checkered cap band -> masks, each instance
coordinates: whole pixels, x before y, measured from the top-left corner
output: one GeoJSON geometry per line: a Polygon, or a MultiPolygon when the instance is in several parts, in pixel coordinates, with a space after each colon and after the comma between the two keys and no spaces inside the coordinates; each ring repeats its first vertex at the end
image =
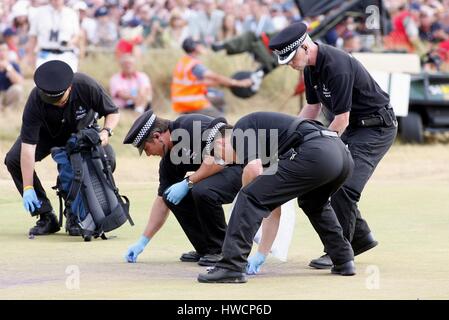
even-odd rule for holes
{"type": "Polygon", "coordinates": [[[226,123],[220,122],[215,125],[215,126],[211,128],[211,130],[206,140],[206,144],[205,148],[206,154],[210,154],[212,142],[213,142],[215,136],[222,127],[226,125],[226,123]]]}
{"type": "Polygon", "coordinates": [[[304,41],[307,35],[307,33],[303,33],[305,34],[302,36],[297,40],[290,44],[286,47],[281,50],[274,50],[274,52],[278,55],[282,56],[287,54],[294,50],[301,45],[304,41]]]}
{"type": "Polygon", "coordinates": [[[150,132],[151,127],[154,122],[156,118],[156,116],[155,114],[151,115],[151,116],[146,123],[140,130],[133,142],[133,146],[138,147],[142,141],[142,140],[148,133],[149,130],[150,132]]]}

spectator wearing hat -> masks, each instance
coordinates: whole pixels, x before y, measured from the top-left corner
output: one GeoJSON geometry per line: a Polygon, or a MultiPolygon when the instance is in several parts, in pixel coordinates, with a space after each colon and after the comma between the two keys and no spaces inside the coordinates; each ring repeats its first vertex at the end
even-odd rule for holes
{"type": "Polygon", "coordinates": [[[22,85],[23,79],[21,74],[19,65],[15,61],[10,60],[9,55],[9,50],[8,46],[4,40],[0,40],[0,111],[5,108],[17,106],[20,101],[22,95],[23,89],[22,85]]]}
{"type": "Polygon", "coordinates": [[[214,117],[218,117],[222,115],[224,111],[224,104],[223,99],[217,98],[223,95],[216,90],[211,90],[210,86],[219,85],[227,87],[235,86],[236,87],[250,87],[252,83],[251,79],[238,80],[220,75],[208,69],[200,62],[199,57],[206,52],[205,46],[201,43],[189,37],[183,41],[182,47],[186,54],[179,60],[174,69],[171,86],[171,97],[173,110],[179,113],[200,113],[214,117]],[[212,103],[209,97],[214,97],[216,102],[212,103]]]}
{"type": "Polygon", "coordinates": [[[71,66],[72,70],[76,72],[78,65],[77,49],[80,31],[78,18],[76,12],[71,8],[64,5],[64,0],[50,0],[48,5],[42,6],[37,8],[34,14],[34,18],[30,20],[31,24],[30,29],[30,44],[31,52],[37,52],[36,63],[37,68],[46,61],[55,60],[60,60],[65,62],[71,66]]]}
{"type": "Polygon", "coordinates": [[[92,41],[95,37],[96,24],[94,19],[88,16],[88,8],[87,4],[83,1],[78,1],[73,5],[73,9],[78,13],[80,28],[79,47],[80,51],[79,55],[82,59],[86,54],[87,48],[92,41]]]}
{"type": "Polygon", "coordinates": [[[120,56],[120,64],[121,72],[114,74],[110,80],[110,93],[116,106],[123,109],[130,109],[142,114],[147,109],[151,109],[152,89],[150,79],[144,72],[137,71],[135,57],[129,54],[120,56]]]}
{"type": "Polygon", "coordinates": [[[121,37],[117,43],[115,50],[116,56],[119,60],[122,55],[126,55],[131,54],[137,57],[141,57],[141,51],[139,47],[143,40],[143,26],[141,25],[141,21],[137,18],[133,18],[127,22],[125,27],[121,30],[121,37]]]}
{"type": "Polygon", "coordinates": [[[6,43],[8,47],[9,51],[9,56],[10,60],[17,62],[19,61],[19,57],[18,42],[17,32],[12,28],[8,28],[3,31],[3,39],[6,43]]]}
{"type": "MultiPolygon", "coordinates": [[[[17,38],[17,45],[19,60],[32,58],[29,51],[29,36],[30,24],[28,16],[28,7],[24,5],[16,5],[21,2],[18,2],[13,8],[11,13],[12,21],[12,29],[16,32],[17,38]]],[[[34,65],[34,63],[31,64],[34,65]]]]}
{"type": "Polygon", "coordinates": [[[118,40],[118,29],[116,24],[111,20],[109,8],[105,6],[101,6],[95,11],[94,16],[96,24],[95,31],[95,37],[93,40],[93,44],[101,48],[110,49],[114,48],[118,40]]]}
{"type": "MultiPolygon", "coordinates": [[[[99,131],[99,135],[106,152],[113,158],[113,152],[109,144],[109,139],[119,120],[118,109],[104,89],[93,78],[81,73],[74,73],[71,67],[63,61],[51,60],[38,67],[34,74],[34,80],[36,87],[32,89],[24,108],[20,135],[6,156],[5,163],[19,192],[23,197],[23,203],[26,211],[30,212],[32,216],[40,216],[35,226],[29,230],[30,235],[45,235],[57,232],[60,228],[52,206],[40,181],[34,170],[36,161],[40,161],[49,155],[51,148],[64,146],[71,135],[79,129],[83,121],[92,110],[98,114],[99,118],[104,117],[104,127],[99,131]]],[[[66,223],[66,228],[70,234],[76,234],[79,229],[74,220],[68,219],[66,223]]]]}

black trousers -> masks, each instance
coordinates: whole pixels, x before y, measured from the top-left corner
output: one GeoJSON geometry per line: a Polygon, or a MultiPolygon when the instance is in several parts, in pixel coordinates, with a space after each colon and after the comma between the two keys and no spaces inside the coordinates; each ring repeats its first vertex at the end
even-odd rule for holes
{"type": "Polygon", "coordinates": [[[222,205],[231,203],[240,189],[241,185],[242,168],[239,166],[230,166],[220,172],[197,183],[193,187],[180,203],[176,205],[168,201],[164,194],[164,201],[177,219],[183,230],[196,251],[200,254],[220,254],[226,232],[226,221],[222,205]]]}
{"type": "MultiPolygon", "coordinates": [[[[23,185],[21,167],[20,163],[21,145],[22,142],[20,137],[19,137],[6,155],[5,160],[5,164],[12,177],[13,180],[20,194],[23,195],[23,185]]],[[[51,152],[51,148],[65,146],[68,137],[58,137],[54,138],[46,137],[41,137],[38,144],[36,145],[35,160],[37,162],[42,160],[48,156],[51,152]]],[[[34,172],[33,179],[34,189],[38,198],[42,203],[41,207],[39,210],[39,214],[51,212],[53,210],[50,202],[36,172],[34,172]]],[[[115,155],[111,145],[106,145],[105,150],[112,163],[111,164],[114,171],[115,168],[115,155]]]]}
{"type": "MultiPolygon", "coordinates": [[[[230,220],[223,247],[223,258],[217,266],[237,271],[244,272],[252,245],[253,239],[264,218],[268,217],[272,210],[294,198],[297,198],[298,203],[308,217],[335,265],[340,264],[353,260],[353,252],[350,244],[343,235],[343,231],[331,206],[329,198],[343,183],[352,171],[353,163],[349,152],[345,146],[339,138],[323,137],[318,137],[302,144],[294,150],[298,153],[294,157],[292,150],[280,157],[274,174],[264,174],[259,176],[252,182],[243,188],[239,194],[230,220]]],[[[271,167],[266,171],[272,171],[271,167]]]]}
{"type": "Polygon", "coordinates": [[[363,240],[371,231],[367,223],[362,217],[358,205],[363,190],[378,164],[387,152],[393,143],[397,133],[397,128],[394,124],[388,127],[370,127],[366,128],[349,126],[342,136],[343,143],[347,144],[352,156],[355,165],[353,174],[347,179],[343,185],[332,197],[331,204],[343,229],[344,236],[352,243],[354,249],[360,244],[363,244],[363,240]]]}

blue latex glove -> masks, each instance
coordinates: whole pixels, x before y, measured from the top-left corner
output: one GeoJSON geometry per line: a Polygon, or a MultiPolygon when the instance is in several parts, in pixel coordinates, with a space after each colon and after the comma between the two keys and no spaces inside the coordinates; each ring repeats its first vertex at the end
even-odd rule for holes
{"type": "Polygon", "coordinates": [[[150,239],[142,235],[140,238],[136,243],[129,247],[127,251],[125,256],[125,260],[129,263],[136,263],[137,258],[139,254],[143,251],[147,244],[149,243],[150,239]]]}
{"type": "Polygon", "coordinates": [[[31,213],[35,211],[36,209],[41,207],[41,202],[38,200],[34,187],[23,192],[23,203],[25,210],[31,213]]]}
{"type": "Polygon", "coordinates": [[[266,260],[266,256],[263,254],[259,252],[258,252],[253,256],[251,256],[248,260],[247,268],[246,269],[246,273],[249,275],[253,275],[258,273],[259,272],[262,265],[265,261],[266,260]]]}
{"type": "Polygon", "coordinates": [[[178,205],[184,197],[185,197],[189,190],[187,179],[185,179],[180,182],[174,184],[167,189],[164,194],[166,195],[168,201],[169,201],[175,205],[178,205]]]}

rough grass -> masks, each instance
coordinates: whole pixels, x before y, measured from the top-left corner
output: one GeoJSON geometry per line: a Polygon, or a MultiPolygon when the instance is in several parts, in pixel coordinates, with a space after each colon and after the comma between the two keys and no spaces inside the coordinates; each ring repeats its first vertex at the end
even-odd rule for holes
{"type": "MultiPolygon", "coordinates": [[[[244,285],[207,285],[196,283],[196,275],[206,270],[194,264],[183,263],[178,260],[180,254],[192,249],[175,219],[171,215],[165,226],[151,242],[136,264],[126,264],[122,257],[127,247],[139,237],[147,221],[149,209],[157,188],[157,160],[138,156],[134,153],[119,155],[116,179],[122,193],[128,195],[132,201],[131,210],[136,226],[126,225],[110,234],[118,237],[107,241],[96,240],[85,244],[79,237],[68,237],[61,232],[52,236],[27,239],[27,230],[34,222],[23,209],[20,198],[2,167],[0,185],[0,213],[2,217],[0,228],[0,299],[7,299],[183,299],[438,299],[448,299],[449,287],[447,244],[449,221],[449,201],[447,197],[449,174],[447,167],[449,152],[446,146],[411,146],[395,145],[381,164],[364,192],[361,209],[380,243],[378,247],[356,258],[358,274],[353,277],[331,276],[328,271],[317,271],[307,267],[309,260],[319,255],[322,249],[318,238],[304,214],[297,208],[298,215],[295,232],[287,264],[269,258],[260,275],[252,278],[244,285]],[[70,289],[66,286],[74,267],[80,270],[80,289],[70,289]]],[[[57,204],[55,197],[50,188],[54,182],[54,164],[47,158],[37,168],[52,199],[57,204]]]]}
{"type": "MultiPolygon", "coordinates": [[[[420,146],[396,144],[380,165],[364,192],[360,207],[380,243],[378,247],[356,258],[358,274],[354,277],[331,276],[328,271],[317,271],[307,267],[309,260],[321,254],[322,247],[310,224],[299,209],[295,232],[287,264],[269,258],[260,275],[252,278],[245,285],[206,285],[195,282],[197,274],[206,270],[194,264],[181,263],[178,258],[181,253],[192,249],[174,217],[170,216],[165,226],[151,242],[136,265],[125,264],[122,257],[127,247],[139,237],[148,219],[148,212],[157,189],[158,179],[157,173],[158,159],[138,156],[135,149],[120,143],[136,115],[131,113],[124,113],[112,141],[118,155],[118,165],[115,177],[121,192],[131,198],[131,213],[136,223],[135,228],[126,225],[112,233],[118,237],[107,241],[96,240],[85,244],[80,238],[67,237],[63,232],[50,236],[28,240],[27,231],[35,222],[22,208],[21,200],[4,165],[0,165],[0,213],[2,220],[0,227],[0,299],[277,299],[446,299],[449,295],[448,255],[447,250],[449,223],[449,201],[447,196],[449,188],[449,150],[446,145],[436,144],[420,146]],[[67,287],[74,266],[80,270],[80,289],[72,289],[67,287]]],[[[229,116],[231,123],[246,112],[258,110],[278,110],[280,103],[296,84],[296,75],[285,68],[279,68],[265,81],[266,90],[275,90],[270,94],[262,92],[250,100],[238,100],[227,94],[228,100],[234,111],[229,116]]],[[[0,116],[0,158],[3,162],[5,154],[17,136],[20,126],[21,110],[10,111],[0,116]]],[[[115,69],[110,58],[96,57],[81,67],[87,72],[96,74],[104,84],[115,69]]],[[[58,202],[50,187],[54,185],[56,174],[55,164],[48,158],[37,164],[37,170],[55,206],[58,202]]],[[[168,64],[154,62],[158,53],[154,51],[142,61],[155,83],[167,81],[168,64]]],[[[224,59],[212,57],[206,63],[230,68],[228,74],[252,63],[247,56],[238,56],[231,66],[224,59]]],[[[156,92],[157,107],[163,115],[174,117],[163,98],[165,89],[162,85],[156,92]]],[[[285,112],[294,113],[296,101],[291,101],[285,112]]]]}

